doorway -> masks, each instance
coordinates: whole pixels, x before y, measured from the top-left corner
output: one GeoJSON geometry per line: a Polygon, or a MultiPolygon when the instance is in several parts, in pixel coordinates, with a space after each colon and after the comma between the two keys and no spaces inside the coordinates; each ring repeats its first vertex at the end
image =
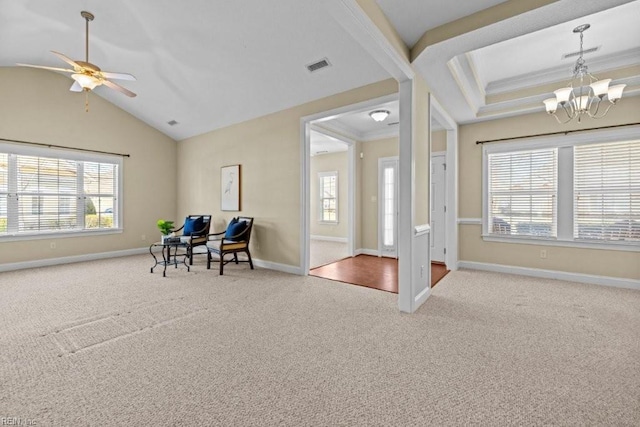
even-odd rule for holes
{"type": "Polygon", "coordinates": [[[436,262],[445,263],[446,247],[445,249],[446,239],[446,206],[445,202],[446,184],[446,157],[444,152],[434,152],[431,156],[431,187],[430,191],[431,199],[431,260],[436,262]]]}

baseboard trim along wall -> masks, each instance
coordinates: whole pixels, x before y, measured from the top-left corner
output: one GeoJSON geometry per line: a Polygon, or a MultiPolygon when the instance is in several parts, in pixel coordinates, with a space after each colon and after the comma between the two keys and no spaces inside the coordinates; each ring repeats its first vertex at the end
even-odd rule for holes
{"type": "Polygon", "coordinates": [[[298,275],[302,275],[302,271],[299,266],[295,266],[283,264],[267,261],[256,259],[254,257],[253,262],[254,266],[273,270],[291,274],[298,275]]]}
{"type": "Polygon", "coordinates": [[[75,256],[52,258],[37,260],[14,263],[0,264],[0,272],[42,267],[48,266],[82,262],[103,259],[121,257],[149,253],[149,247],[142,247],[144,248],[139,248],[116,251],[87,254],[75,256]]]}
{"type": "Polygon", "coordinates": [[[361,248],[354,251],[354,256],[360,255],[361,254],[375,256],[379,256],[379,252],[377,250],[369,249],[365,249],[361,248]]]}
{"type": "Polygon", "coordinates": [[[458,218],[457,221],[458,224],[467,225],[482,225],[482,218],[458,218]]]}
{"type": "Polygon", "coordinates": [[[459,261],[458,267],[470,269],[520,275],[543,278],[569,281],[590,284],[631,289],[640,290],[640,280],[628,279],[568,272],[505,265],[486,263],[467,261],[459,261]]]}
{"type": "Polygon", "coordinates": [[[338,237],[326,236],[314,235],[310,235],[310,239],[314,240],[325,241],[333,242],[346,243],[349,241],[346,237],[338,237]]]}

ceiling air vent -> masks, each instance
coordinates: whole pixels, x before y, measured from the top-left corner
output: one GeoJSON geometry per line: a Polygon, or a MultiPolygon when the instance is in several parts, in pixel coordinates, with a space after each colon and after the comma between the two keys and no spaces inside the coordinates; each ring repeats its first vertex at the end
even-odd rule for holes
{"type": "MultiPolygon", "coordinates": [[[[577,51],[573,52],[562,55],[562,59],[565,59],[579,56],[580,55],[580,51],[577,51]]],[[[583,54],[586,54],[595,52],[599,50],[601,46],[599,46],[583,50],[583,54]]]]}
{"type": "Polygon", "coordinates": [[[398,122],[391,122],[387,124],[389,125],[387,126],[392,126],[397,125],[400,123],[398,122]]]}
{"type": "Polygon", "coordinates": [[[175,120],[172,120],[166,123],[170,125],[170,126],[174,126],[178,124],[179,123],[175,120]]]}
{"type": "Polygon", "coordinates": [[[314,63],[307,65],[306,67],[309,71],[310,72],[314,72],[323,68],[328,67],[331,65],[326,57],[314,63]]]}

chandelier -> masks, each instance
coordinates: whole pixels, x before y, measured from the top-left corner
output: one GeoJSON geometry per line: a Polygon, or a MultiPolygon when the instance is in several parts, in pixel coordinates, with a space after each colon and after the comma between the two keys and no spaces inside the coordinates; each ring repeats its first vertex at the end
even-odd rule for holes
{"type": "Polygon", "coordinates": [[[605,79],[599,80],[589,72],[583,56],[583,32],[590,28],[590,24],[584,24],[575,28],[572,32],[580,34],[580,47],[579,56],[573,68],[573,76],[568,86],[554,91],[555,98],[549,98],[543,101],[545,105],[547,113],[554,116],[559,123],[563,124],[577,118],[579,123],[584,115],[594,119],[598,119],[604,117],[612,106],[622,97],[622,93],[626,85],[622,84],[609,86],[611,79],[605,79]],[[566,118],[562,120],[557,113],[559,109],[565,112],[566,118]],[[603,102],[606,95],[607,103],[603,102]]]}

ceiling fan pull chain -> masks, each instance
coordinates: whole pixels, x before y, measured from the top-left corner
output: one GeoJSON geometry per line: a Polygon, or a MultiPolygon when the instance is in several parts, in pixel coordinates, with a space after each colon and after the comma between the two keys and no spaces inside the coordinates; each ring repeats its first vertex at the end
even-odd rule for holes
{"type": "Polygon", "coordinates": [[[85,92],[85,112],[89,112],[89,98],[88,100],[89,93],[86,89],[85,92]]]}

